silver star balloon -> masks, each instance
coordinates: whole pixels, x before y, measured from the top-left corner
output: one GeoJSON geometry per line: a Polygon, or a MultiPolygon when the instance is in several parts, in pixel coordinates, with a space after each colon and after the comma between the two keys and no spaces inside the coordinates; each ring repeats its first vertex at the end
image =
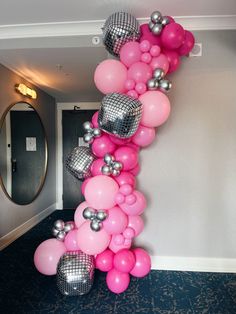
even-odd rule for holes
{"type": "Polygon", "coordinates": [[[165,79],[164,80],[165,74],[165,72],[160,68],[156,68],[153,73],[153,78],[151,79],[147,82],[147,86],[148,90],[155,90],[159,89],[166,92],[170,90],[172,86],[172,84],[169,80],[165,79]]]}
{"type": "Polygon", "coordinates": [[[101,210],[97,211],[97,210],[90,207],[86,207],[83,212],[83,216],[85,219],[90,220],[90,228],[94,231],[96,232],[101,230],[102,226],[102,222],[107,218],[107,214],[106,212],[101,210]]]}
{"type": "Polygon", "coordinates": [[[102,168],[101,171],[104,175],[107,175],[118,176],[123,167],[123,164],[120,162],[115,160],[114,156],[110,155],[111,154],[107,154],[104,156],[104,160],[105,164],[102,168]]]}
{"type": "Polygon", "coordinates": [[[65,222],[62,220],[56,220],[54,223],[52,230],[52,233],[55,238],[60,241],[64,241],[65,237],[69,231],[73,230],[75,227],[75,225],[73,221],[65,222]]]}
{"type": "Polygon", "coordinates": [[[162,31],[163,27],[169,24],[169,18],[166,16],[162,16],[162,14],[158,11],[154,11],[151,15],[149,24],[149,28],[151,32],[155,35],[160,35],[160,34],[162,31]]]}
{"type": "Polygon", "coordinates": [[[101,130],[98,128],[94,128],[92,123],[88,121],[86,122],[84,122],[83,127],[86,132],[83,137],[85,142],[90,144],[95,140],[93,139],[101,136],[101,130]]]}

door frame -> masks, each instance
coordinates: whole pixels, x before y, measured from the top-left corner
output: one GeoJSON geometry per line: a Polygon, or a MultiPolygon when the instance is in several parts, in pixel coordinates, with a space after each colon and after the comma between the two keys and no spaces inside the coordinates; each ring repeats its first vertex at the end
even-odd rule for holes
{"type": "Polygon", "coordinates": [[[57,159],[56,166],[56,191],[57,209],[63,209],[63,200],[62,195],[63,197],[63,139],[62,118],[62,111],[65,110],[74,110],[75,106],[77,110],[98,110],[100,107],[100,102],[77,102],[73,103],[57,103],[56,125],[56,143],[57,151],[56,155],[57,159]]]}

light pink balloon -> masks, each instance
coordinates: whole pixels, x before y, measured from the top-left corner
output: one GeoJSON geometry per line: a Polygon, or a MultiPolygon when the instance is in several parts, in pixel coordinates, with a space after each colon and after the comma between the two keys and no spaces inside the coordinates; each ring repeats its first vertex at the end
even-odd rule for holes
{"type": "Polygon", "coordinates": [[[138,163],[135,168],[131,169],[130,172],[132,174],[135,176],[136,176],[140,173],[141,167],[140,169],[140,164],[138,163]]]}
{"type": "Polygon", "coordinates": [[[75,230],[71,230],[66,236],[64,242],[65,246],[68,252],[69,251],[76,251],[80,250],[80,249],[77,242],[77,229],[73,229],[75,230]]]}
{"type": "Polygon", "coordinates": [[[119,176],[115,177],[116,182],[121,186],[125,184],[129,184],[130,185],[134,188],[136,184],[136,180],[134,176],[134,175],[129,172],[122,171],[119,176]]]}
{"type": "Polygon", "coordinates": [[[78,245],[83,252],[90,255],[94,255],[98,254],[102,252],[108,247],[111,237],[103,228],[99,231],[98,232],[94,231],[90,228],[90,221],[87,221],[79,227],[77,233],[77,241],[78,245]]]}
{"type": "Polygon", "coordinates": [[[81,203],[80,203],[78,207],[76,209],[74,215],[74,221],[77,228],[78,228],[86,221],[83,216],[83,212],[85,208],[89,207],[89,204],[85,201],[81,203]]]}
{"type": "Polygon", "coordinates": [[[146,200],[143,194],[139,191],[136,190],[132,193],[134,194],[136,198],[136,202],[132,204],[123,203],[119,205],[124,212],[128,215],[139,215],[143,213],[144,209],[145,209],[147,204],[146,205],[146,200]]]}
{"type": "Polygon", "coordinates": [[[62,255],[66,252],[66,248],[63,242],[60,241],[54,238],[45,241],[40,244],[37,248],[34,254],[34,263],[37,270],[41,273],[45,275],[55,275],[57,271],[57,265],[62,255]]]}
{"type": "Polygon", "coordinates": [[[98,128],[99,127],[98,122],[98,115],[99,111],[96,111],[92,117],[92,121],[93,127],[98,128]]]}
{"type": "Polygon", "coordinates": [[[143,82],[141,83],[146,83],[152,76],[152,69],[148,64],[141,62],[137,62],[131,65],[131,66],[128,70],[128,78],[133,79],[136,83],[143,82]]]}
{"type": "Polygon", "coordinates": [[[138,83],[137,83],[135,87],[136,92],[139,94],[144,94],[146,92],[147,88],[145,83],[140,83],[142,82],[138,83]]]}
{"type": "Polygon", "coordinates": [[[92,177],[88,183],[85,189],[85,198],[88,204],[92,207],[96,209],[107,209],[111,208],[115,206],[115,196],[119,190],[119,186],[115,180],[108,176],[103,175],[99,175],[99,176],[92,177]]]}
{"type": "Polygon", "coordinates": [[[168,98],[166,95],[159,91],[149,91],[142,95],[141,95],[139,99],[143,105],[143,111],[141,119],[141,124],[147,127],[155,127],[159,126],[165,122],[169,116],[170,112],[170,103],[168,98]]]}
{"type": "Polygon", "coordinates": [[[104,251],[96,256],[95,265],[96,263],[96,268],[100,270],[101,271],[106,272],[110,271],[113,267],[114,252],[112,252],[112,251],[108,249],[104,251]]]}
{"type": "Polygon", "coordinates": [[[95,71],[94,78],[94,80],[95,84],[99,91],[100,91],[104,94],[113,93],[123,93],[124,91],[124,85],[125,81],[127,78],[127,70],[125,66],[119,61],[111,59],[107,59],[109,60],[102,61],[97,67],[95,71]]]}
{"type": "Polygon", "coordinates": [[[144,249],[138,248],[134,248],[136,249],[132,250],[135,256],[135,260],[136,260],[134,268],[130,271],[130,274],[136,277],[143,277],[147,275],[150,272],[151,268],[151,260],[149,255],[144,249]]]}
{"type": "Polygon", "coordinates": [[[81,192],[83,196],[84,194],[85,188],[90,179],[91,178],[88,178],[84,180],[81,185],[81,192]]]}
{"type": "Polygon", "coordinates": [[[120,53],[120,58],[121,62],[125,64],[129,68],[132,64],[137,62],[140,61],[141,56],[141,52],[139,47],[139,43],[137,42],[128,42],[121,48],[120,53]]]}
{"type": "Polygon", "coordinates": [[[102,175],[102,171],[101,171],[104,164],[105,166],[105,163],[103,159],[101,158],[98,159],[96,159],[92,164],[90,169],[91,171],[92,176],[102,175]]]}
{"type": "Polygon", "coordinates": [[[175,23],[171,23],[165,26],[161,34],[161,39],[163,47],[170,50],[179,48],[182,44],[184,40],[184,31],[183,27],[179,24],[174,22],[175,23]]]}
{"type": "Polygon", "coordinates": [[[128,90],[133,90],[135,87],[135,81],[131,79],[127,79],[125,83],[125,88],[128,90]]]}
{"type": "Polygon", "coordinates": [[[169,63],[168,58],[164,55],[166,54],[161,53],[159,56],[155,57],[153,57],[151,62],[150,65],[152,68],[154,70],[158,68],[164,69],[163,70],[165,73],[165,75],[168,71],[169,67],[169,63]]]}
{"type": "Polygon", "coordinates": [[[129,90],[126,94],[132,98],[134,99],[138,99],[139,94],[134,90],[129,90]]]}
{"type": "Polygon", "coordinates": [[[131,243],[132,243],[131,239],[124,239],[123,235],[121,234],[117,235],[112,235],[111,240],[109,244],[109,249],[116,253],[120,250],[123,249],[129,249],[131,247],[131,243]],[[121,242],[121,237],[124,240],[122,241],[121,242]]]}
{"type": "Polygon", "coordinates": [[[134,231],[135,232],[135,236],[137,236],[143,231],[144,227],[144,223],[142,217],[138,215],[133,215],[135,216],[128,216],[128,227],[131,227],[134,231]]]}
{"type": "Polygon", "coordinates": [[[119,294],[123,292],[128,288],[130,281],[130,277],[128,273],[123,273],[115,269],[112,269],[107,273],[106,280],[107,285],[109,289],[110,290],[114,293],[119,294]]]}
{"type": "Polygon", "coordinates": [[[116,150],[114,154],[115,158],[115,160],[120,161],[123,165],[123,169],[124,171],[129,170],[133,168],[137,165],[138,161],[138,155],[136,150],[130,147],[126,146],[122,146],[116,150]]]}
{"type": "Polygon", "coordinates": [[[183,43],[177,50],[178,54],[182,56],[188,55],[190,53],[194,46],[195,40],[193,34],[189,31],[185,30],[184,42],[183,43]]]}
{"type": "Polygon", "coordinates": [[[114,259],[114,268],[121,272],[129,273],[134,267],[135,265],[135,257],[133,252],[127,249],[122,249],[115,254],[114,259]]]}
{"type": "Polygon", "coordinates": [[[128,218],[126,214],[117,206],[114,207],[108,210],[108,216],[106,220],[104,220],[103,224],[103,228],[110,234],[118,234],[123,232],[127,226],[128,220],[128,218]]]}
{"type": "Polygon", "coordinates": [[[145,147],[149,145],[154,141],[155,137],[155,129],[153,128],[147,127],[140,125],[139,125],[138,129],[132,138],[132,142],[142,147],[145,147]]]}
{"type": "Polygon", "coordinates": [[[109,135],[110,140],[117,145],[122,146],[127,144],[125,143],[129,143],[131,140],[131,138],[123,139],[116,137],[112,135],[109,135]]]}
{"type": "Polygon", "coordinates": [[[112,142],[107,134],[103,134],[101,137],[95,138],[92,144],[92,152],[93,152],[95,156],[99,157],[103,157],[102,158],[108,153],[112,154],[115,150],[116,149],[116,145],[112,142]]]}
{"type": "Polygon", "coordinates": [[[163,52],[166,56],[168,60],[169,64],[168,74],[169,73],[171,73],[175,71],[179,68],[180,64],[180,59],[179,54],[175,51],[168,50],[164,50],[163,52]]]}
{"type": "Polygon", "coordinates": [[[143,53],[141,57],[141,61],[145,63],[150,63],[152,59],[152,57],[150,53],[148,52],[144,52],[146,53],[143,53]]]}

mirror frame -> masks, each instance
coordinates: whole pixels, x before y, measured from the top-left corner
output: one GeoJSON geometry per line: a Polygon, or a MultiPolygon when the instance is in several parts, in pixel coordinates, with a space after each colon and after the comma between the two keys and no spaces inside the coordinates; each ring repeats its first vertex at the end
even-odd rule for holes
{"type": "Polygon", "coordinates": [[[4,193],[11,202],[19,206],[26,206],[33,203],[39,195],[42,190],[43,187],[45,182],[48,170],[48,142],[45,128],[42,122],[42,120],[38,112],[32,104],[24,100],[22,100],[9,105],[3,113],[1,118],[0,119],[0,133],[6,116],[12,107],[20,103],[24,103],[28,105],[33,108],[33,109],[37,114],[45,136],[44,140],[45,146],[45,155],[44,170],[39,186],[38,191],[30,202],[23,204],[19,204],[15,202],[14,201],[10,196],[7,191],[4,184],[1,173],[0,174],[0,185],[4,193]]]}

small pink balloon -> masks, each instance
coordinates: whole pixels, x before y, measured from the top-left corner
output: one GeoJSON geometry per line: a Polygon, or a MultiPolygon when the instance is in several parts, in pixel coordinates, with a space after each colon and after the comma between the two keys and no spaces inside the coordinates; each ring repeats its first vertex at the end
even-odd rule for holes
{"type": "Polygon", "coordinates": [[[160,36],[157,36],[152,33],[149,28],[149,25],[147,24],[142,24],[140,27],[141,34],[140,41],[141,42],[145,40],[148,40],[152,45],[156,45],[161,46],[161,41],[160,36]]]}
{"type": "Polygon", "coordinates": [[[76,227],[78,228],[86,221],[83,216],[83,212],[85,208],[89,207],[89,204],[85,201],[81,203],[80,203],[78,207],[76,209],[74,215],[74,219],[76,227]]]}
{"type": "Polygon", "coordinates": [[[155,127],[159,126],[165,122],[168,118],[170,113],[170,103],[168,98],[166,95],[159,91],[147,91],[147,92],[139,97],[139,99],[141,102],[143,106],[143,110],[141,119],[141,123],[143,126],[150,127],[155,127]]]}
{"type": "Polygon", "coordinates": [[[131,275],[140,278],[145,276],[150,272],[151,268],[151,260],[149,254],[143,249],[139,248],[135,248],[135,249],[131,251],[134,253],[136,262],[134,267],[130,272],[131,275]]]}
{"type": "Polygon", "coordinates": [[[123,234],[117,234],[119,235],[115,235],[114,238],[114,242],[116,245],[120,245],[124,244],[125,239],[123,234]]]}
{"type": "Polygon", "coordinates": [[[161,50],[160,46],[156,45],[153,45],[150,50],[150,53],[152,57],[156,57],[160,55],[161,50]]]}
{"type": "Polygon", "coordinates": [[[131,147],[132,148],[138,153],[140,151],[140,147],[133,143],[134,142],[130,142],[126,144],[127,147],[131,147]]]}
{"type": "Polygon", "coordinates": [[[120,204],[124,202],[125,200],[125,196],[121,193],[117,193],[115,197],[115,202],[118,204],[120,204]]]}
{"type": "Polygon", "coordinates": [[[135,203],[136,202],[136,198],[134,194],[132,194],[125,197],[125,202],[129,205],[131,205],[135,203]]]}
{"type": "Polygon", "coordinates": [[[123,232],[127,226],[128,220],[127,215],[117,206],[114,207],[108,210],[108,217],[104,220],[103,224],[103,228],[110,234],[119,234],[123,232]]]}
{"type": "Polygon", "coordinates": [[[98,115],[99,111],[96,111],[92,117],[92,121],[93,127],[98,128],[99,127],[98,122],[98,115]]]}
{"type": "Polygon", "coordinates": [[[116,177],[115,178],[116,182],[121,186],[125,184],[129,184],[130,185],[134,188],[136,184],[136,180],[134,176],[135,175],[133,175],[129,172],[122,171],[120,175],[116,177]]]}
{"type": "Polygon", "coordinates": [[[115,151],[114,156],[115,156],[115,160],[120,161],[123,165],[123,169],[124,171],[129,170],[133,168],[137,165],[138,161],[138,155],[136,150],[132,148],[127,146],[122,146],[115,151]]]}
{"type": "Polygon", "coordinates": [[[155,137],[155,128],[146,127],[141,125],[139,125],[138,129],[132,138],[132,142],[139,146],[144,147],[148,146],[154,141],[155,137]]]}
{"type": "Polygon", "coordinates": [[[115,151],[116,147],[116,145],[112,142],[107,134],[103,134],[101,137],[95,138],[92,144],[92,151],[97,157],[101,157],[103,158],[107,153],[111,154],[115,151]]]}
{"type": "Polygon", "coordinates": [[[135,87],[135,81],[131,79],[127,79],[125,82],[125,86],[126,90],[133,90],[135,87]]]}
{"type": "Polygon", "coordinates": [[[182,45],[177,49],[178,54],[181,56],[185,56],[189,54],[193,48],[195,43],[195,40],[193,34],[189,31],[185,30],[184,41],[182,45]]]}
{"type": "Polygon", "coordinates": [[[169,66],[169,62],[167,57],[162,53],[157,57],[152,58],[152,60],[150,64],[150,65],[152,68],[154,70],[158,68],[164,69],[162,70],[166,73],[165,74],[168,72],[169,66]]]}
{"type": "Polygon", "coordinates": [[[119,190],[119,192],[126,196],[132,193],[133,192],[133,188],[132,186],[128,184],[125,184],[121,186],[119,190]]]}
{"type": "Polygon", "coordinates": [[[77,243],[81,250],[85,253],[89,255],[94,255],[98,254],[102,252],[108,247],[111,237],[103,228],[99,231],[97,232],[92,230],[90,226],[90,221],[86,221],[78,228],[77,235],[77,243]]]}
{"type": "Polygon", "coordinates": [[[88,178],[84,180],[81,185],[81,192],[83,196],[84,194],[85,188],[90,179],[91,178],[88,178]]]}
{"type": "Polygon", "coordinates": [[[139,83],[137,83],[135,87],[135,91],[136,90],[138,94],[142,94],[145,93],[147,89],[146,84],[145,84],[141,82],[139,83]]]}
{"type": "Polygon", "coordinates": [[[148,64],[149,63],[151,62],[152,58],[151,54],[147,52],[143,53],[141,57],[141,61],[148,64]]]}
{"type": "Polygon", "coordinates": [[[125,82],[127,78],[127,70],[124,64],[123,64],[119,61],[112,59],[107,59],[109,60],[102,61],[97,67],[95,71],[94,78],[94,80],[95,84],[99,91],[100,91],[104,94],[113,93],[123,93],[125,89],[124,86],[125,82]]]}
{"type": "Polygon", "coordinates": [[[161,39],[163,47],[171,50],[179,48],[182,44],[184,40],[184,31],[183,27],[179,24],[174,22],[169,24],[164,27],[162,32],[161,35],[161,39]]]}
{"type": "Polygon", "coordinates": [[[113,265],[114,253],[110,250],[108,249],[104,251],[96,256],[95,262],[96,268],[100,270],[101,271],[106,272],[110,271],[113,267],[113,265]]]}
{"type": "Polygon", "coordinates": [[[122,146],[131,141],[131,138],[123,139],[116,137],[112,135],[109,135],[110,140],[117,145],[121,146],[122,144],[122,146]]]}
{"type": "Polygon", "coordinates": [[[128,216],[128,227],[132,228],[134,230],[135,234],[135,236],[137,236],[143,231],[144,227],[144,223],[142,217],[139,215],[134,215],[132,216],[128,216]]]}
{"type": "Polygon", "coordinates": [[[141,168],[140,170],[140,166],[139,163],[138,163],[135,168],[131,169],[130,172],[132,174],[135,176],[137,176],[140,172],[141,168]]]}
{"type": "Polygon", "coordinates": [[[134,99],[138,99],[139,95],[138,94],[135,90],[129,90],[126,94],[132,98],[134,99]]]}
{"type": "Polygon", "coordinates": [[[92,176],[102,175],[102,171],[101,170],[102,168],[105,164],[104,160],[101,158],[97,159],[92,163],[92,164],[90,169],[91,171],[92,176]]]}
{"type": "Polygon", "coordinates": [[[128,273],[123,273],[115,269],[112,269],[107,273],[106,280],[107,285],[109,289],[110,290],[114,293],[119,294],[123,292],[128,288],[130,281],[130,277],[128,273]]]}
{"type": "Polygon", "coordinates": [[[65,246],[68,252],[69,251],[76,251],[80,250],[80,249],[77,242],[77,229],[73,229],[75,230],[71,230],[66,236],[64,242],[65,246]]]}
{"type": "Polygon", "coordinates": [[[120,250],[123,249],[129,249],[131,246],[132,241],[129,239],[125,239],[123,235],[121,234],[122,237],[119,236],[121,235],[112,235],[111,240],[109,244],[109,249],[116,253],[120,250]],[[126,241],[127,240],[129,241],[126,241]]]}
{"type": "Polygon", "coordinates": [[[135,257],[133,253],[133,252],[127,249],[122,249],[115,254],[113,264],[114,262],[114,267],[119,271],[121,272],[128,273],[134,268],[135,264],[135,257]]]}
{"type": "Polygon", "coordinates": [[[169,64],[168,74],[169,73],[171,73],[175,71],[179,68],[180,64],[180,59],[179,54],[175,51],[170,51],[164,50],[164,52],[163,52],[166,56],[168,60],[169,64]]]}
{"type": "Polygon", "coordinates": [[[123,233],[123,234],[126,239],[130,239],[134,238],[135,234],[135,232],[133,228],[129,227],[125,229],[123,233]]]}
{"type": "Polygon", "coordinates": [[[143,52],[147,52],[149,51],[151,47],[151,43],[147,40],[144,40],[140,42],[139,46],[141,51],[143,52]]]}
{"type": "Polygon", "coordinates": [[[129,67],[134,63],[138,62],[139,61],[141,57],[141,53],[140,49],[139,44],[138,42],[128,42],[121,48],[120,53],[120,59],[122,63],[129,67]]]}
{"type": "Polygon", "coordinates": [[[133,64],[132,64],[130,68],[128,70],[128,78],[133,79],[136,83],[143,82],[141,83],[146,83],[152,76],[152,69],[148,64],[141,62],[137,62],[133,64]]]}
{"type": "Polygon", "coordinates": [[[136,198],[136,202],[130,205],[130,204],[125,203],[119,204],[120,208],[128,215],[138,215],[142,214],[144,210],[146,207],[146,200],[143,194],[139,191],[136,190],[132,193],[134,194],[136,198]]]}
{"type": "Polygon", "coordinates": [[[40,244],[37,248],[34,254],[34,263],[37,270],[41,273],[45,275],[55,275],[57,271],[57,265],[62,255],[66,252],[66,248],[63,242],[60,241],[54,238],[45,241],[40,244]]]}

